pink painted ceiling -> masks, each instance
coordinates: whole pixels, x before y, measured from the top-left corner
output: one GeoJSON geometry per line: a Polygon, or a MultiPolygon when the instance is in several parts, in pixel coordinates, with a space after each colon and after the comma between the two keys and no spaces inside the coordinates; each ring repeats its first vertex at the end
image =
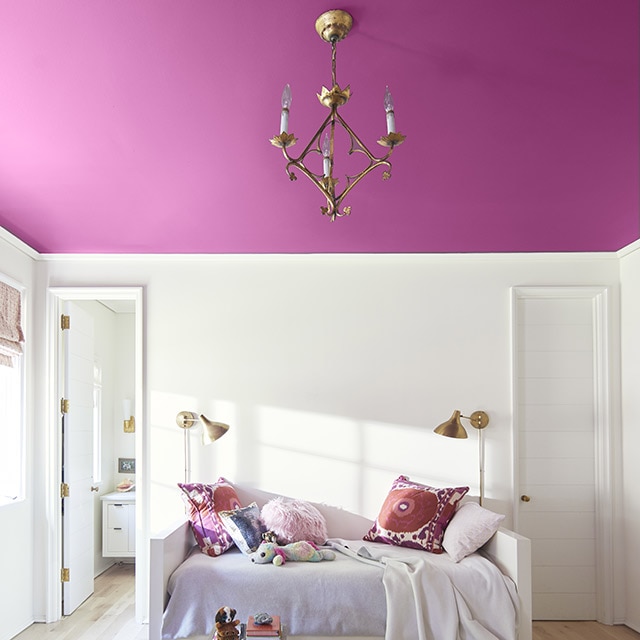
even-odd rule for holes
{"type": "MultiPolygon", "coordinates": [[[[330,47],[314,31],[316,17],[335,6],[316,0],[54,0],[6,0],[0,3],[0,225],[42,253],[244,253],[606,251],[618,249],[639,238],[639,6],[638,0],[393,0],[351,0],[337,6],[352,13],[355,26],[337,50],[337,81],[351,87],[353,96],[340,113],[373,152],[382,149],[374,142],[386,132],[382,97],[387,84],[393,92],[398,130],[408,137],[394,152],[392,178],[384,182],[378,169],[350,193],[351,216],[332,222],[321,214],[322,194],[302,175],[292,183],[285,173],[282,152],[268,142],[279,130],[281,88],[290,82],[293,94],[289,130],[299,138],[297,152],[309,141],[328,112],[314,95],[331,82],[330,47]]],[[[338,154],[335,172],[353,167],[338,154]]]]}

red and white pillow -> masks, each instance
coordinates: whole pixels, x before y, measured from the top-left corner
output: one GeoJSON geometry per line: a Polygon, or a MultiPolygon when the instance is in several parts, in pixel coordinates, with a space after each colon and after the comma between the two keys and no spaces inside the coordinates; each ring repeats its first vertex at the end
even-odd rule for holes
{"type": "Polygon", "coordinates": [[[454,514],[458,503],[468,491],[470,487],[437,488],[411,481],[408,477],[401,475],[393,481],[391,488],[372,527],[363,538],[365,540],[424,550],[438,554],[444,551],[442,544],[446,528],[454,514]]]}

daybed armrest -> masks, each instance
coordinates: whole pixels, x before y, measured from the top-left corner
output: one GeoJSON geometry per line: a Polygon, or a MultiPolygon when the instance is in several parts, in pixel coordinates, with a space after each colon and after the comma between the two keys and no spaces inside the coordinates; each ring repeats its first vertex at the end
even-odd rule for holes
{"type": "Polygon", "coordinates": [[[527,538],[507,529],[500,528],[488,542],[481,548],[480,552],[491,560],[503,573],[511,578],[517,586],[520,603],[520,614],[518,640],[532,640],[532,586],[531,563],[531,541],[527,538]]]}
{"type": "Polygon", "coordinates": [[[193,546],[195,541],[188,521],[181,521],[150,537],[150,579],[149,602],[149,640],[161,640],[162,619],[165,607],[168,600],[167,587],[169,579],[174,570],[184,561],[193,546]]]}

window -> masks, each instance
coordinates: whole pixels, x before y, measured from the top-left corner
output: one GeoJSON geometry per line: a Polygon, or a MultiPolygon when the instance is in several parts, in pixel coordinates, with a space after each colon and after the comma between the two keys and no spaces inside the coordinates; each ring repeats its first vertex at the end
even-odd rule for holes
{"type": "Polygon", "coordinates": [[[25,474],[24,375],[24,368],[21,343],[23,339],[21,324],[22,293],[18,290],[0,279],[0,431],[2,439],[0,450],[0,505],[10,503],[24,498],[25,474]]]}

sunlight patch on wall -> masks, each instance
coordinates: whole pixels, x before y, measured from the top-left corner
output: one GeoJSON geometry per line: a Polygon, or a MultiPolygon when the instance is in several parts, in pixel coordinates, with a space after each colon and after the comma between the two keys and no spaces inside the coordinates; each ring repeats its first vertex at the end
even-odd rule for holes
{"type": "Polygon", "coordinates": [[[359,460],[361,453],[361,434],[357,422],[347,417],[313,413],[289,409],[272,407],[260,407],[257,412],[257,423],[258,427],[257,438],[260,443],[269,444],[277,443],[278,447],[287,450],[307,453],[332,459],[359,460]]]}
{"type": "Polygon", "coordinates": [[[414,480],[435,486],[456,486],[472,484],[476,477],[475,447],[469,442],[455,441],[435,435],[431,428],[356,420],[345,417],[272,407],[259,407],[256,418],[255,483],[274,492],[343,507],[371,518],[376,516],[393,480],[400,474],[407,475],[414,480]]]}
{"type": "Polygon", "coordinates": [[[477,483],[477,440],[470,438],[466,440],[457,440],[443,437],[433,433],[433,429],[429,424],[422,427],[395,425],[368,422],[364,424],[365,433],[363,459],[367,462],[367,468],[396,470],[416,481],[439,487],[467,485],[477,483]]]}

